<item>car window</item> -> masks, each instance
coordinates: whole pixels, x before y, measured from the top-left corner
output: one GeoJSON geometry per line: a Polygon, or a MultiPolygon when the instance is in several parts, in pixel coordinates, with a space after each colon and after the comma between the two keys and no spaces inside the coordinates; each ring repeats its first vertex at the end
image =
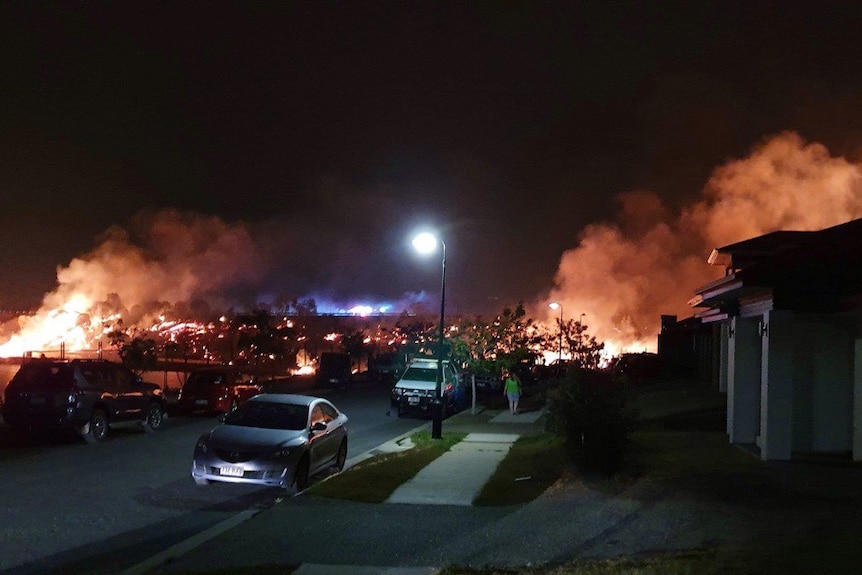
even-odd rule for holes
{"type": "Polygon", "coordinates": [[[112,366],[111,372],[118,388],[124,390],[131,388],[133,375],[130,371],[120,366],[112,366]]]}
{"type": "Polygon", "coordinates": [[[444,378],[451,383],[456,382],[457,376],[454,370],[450,366],[444,365],[444,378]]]}
{"type": "Polygon", "coordinates": [[[231,425],[271,429],[294,430],[301,430],[306,428],[308,421],[308,406],[260,401],[248,401],[225,417],[224,424],[231,425]]]}
{"type": "Polygon", "coordinates": [[[312,408],[310,424],[312,426],[320,422],[326,423],[327,420],[325,415],[321,404],[317,404],[312,408]]]}
{"type": "Polygon", "coordinates": [[[419,381],[436,382],[436,369],[423,369],[415,367],[409,367],[405,372],[401,379],[412,381],[419,381]]]}
{"type": "Polygon", "coordinates": [[[208,385],[220,385],[224,380],[224,374],[217,372],[192,372],[188,378],[188,382],[193,384],[198,383],[208,385]]]}
{"type": "Polygon", "coordinates": [[[80,373],[91,385],[98,389],[110,391],[114,391],[116,386],[112,377],[106,371],[103,366],[95,364],[85,363],[80,364],[80,373]]]}
{"type": "Polygon", "coordinates": [[[32,364],[23,366],[19,370],[14,377],[14,381],[19,385],[43,385],[50,388],[60,388],[67,385],[71,378],[71,369],[68,365],[62,364],[48,364],[42,365],[32,364]]]}
{"type": "Polygon", "coordinates": [[[337,418],[338,414],[337,410],[332,406],[322,402],[319,406],[324,416],[324,420],[328,423],[337,418]]]}

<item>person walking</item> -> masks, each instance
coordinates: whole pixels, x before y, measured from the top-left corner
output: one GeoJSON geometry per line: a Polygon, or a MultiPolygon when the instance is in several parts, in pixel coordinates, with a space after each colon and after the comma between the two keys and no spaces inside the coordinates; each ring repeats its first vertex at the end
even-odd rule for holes
{"type": "Polygon", "coordinates": [[[517,375],[507,368],[505,368],[503,372],[504,381],[503,390],[504,395],[508,398],[510,413],[515,416],[518,412],[518,406],[521,393],[521,382],[517,375]]]}

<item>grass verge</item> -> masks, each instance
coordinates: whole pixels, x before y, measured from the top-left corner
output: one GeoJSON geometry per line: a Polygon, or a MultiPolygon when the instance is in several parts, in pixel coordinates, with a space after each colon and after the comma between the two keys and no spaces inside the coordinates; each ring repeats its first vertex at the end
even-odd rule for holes
{"type": "Polygon", "coordinates": [[[410,479],[426,466],[464,438],[466,434],[447,434],[441,439],[432,439],[428,431],[414,433],[411,437],[414,447],[406,451],[378,456],[362,462],[345,472],[332,477],[309,488],[308,493],[319,496],[372,503],[383,503],[395,489],[410,479]]]}
{"type": "Polygon", "coordinates": [[[520,437],[512,446],[506,457],[500,464],[494,474],[474,501],[475,506],[499,506],[523,503],[533,500],[559,479],[564,471],[569,465],[569,460],[563,450],[562,441],[554,435],[546,433],[540,435],[520,437]]]}

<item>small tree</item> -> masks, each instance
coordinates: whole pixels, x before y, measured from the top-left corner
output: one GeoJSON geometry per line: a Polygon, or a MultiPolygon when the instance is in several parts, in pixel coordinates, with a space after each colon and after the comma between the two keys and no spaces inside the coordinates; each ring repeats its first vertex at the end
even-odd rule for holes
{"type": "Polygon", "coordinates": [[[109,333],[109,339],[114,347],[117,348],[121,361],[125,365],[137,375],[141,375],[144,371],[152,371],[158,366],[158,358],[155,340],[144,336],[136,336],[131,338],[122,331],[116,330],[109,333]]]}
{"type": "Polygon", "coordinates": [[[597,369],[601,358],[601,352],[604,348],[604,343],[597,342],[594,336],[587,335],[587,326],[579,321],[569,320],[563,323],[562,332],[568,348],[570,351],[573,365],[583,368],[590,369],[597,369]]]}
{"type": "Polygon", "coordinates": [[[468,365],[474,373],[485,375],[498,375],[505,366],[510,368],[523,363],[531,364],[536,359],[532,348],[536,342],[536,337],[533,333],[533,319],[528,319],[522,303],[513,309],[507,307],[489,323],[479,318],[462,320],[457,327],[458,336],[452,339],[452,354],[458,362],[468,365]]]}

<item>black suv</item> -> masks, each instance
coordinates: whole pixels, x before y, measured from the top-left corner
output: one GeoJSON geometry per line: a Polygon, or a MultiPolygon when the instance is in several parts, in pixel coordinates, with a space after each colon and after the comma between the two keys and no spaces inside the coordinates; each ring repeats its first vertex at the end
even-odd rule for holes
{"type": "Polygon", "coordinates": [[[66,360],[35,359],[22,365],[7,386],[2,411],[5,422],[16,430],[33,431],[61,428],[71,429],[79,434],[89,443],[95,443],[105,439],[111,426],[120,423],[138,423],[148,432],[159,429],[164,421],[166,404],[163,392],[157,385],[145,382],[122,364],[101,360],[66,360]]]}
{"type": "Polygon", "coordinates": [[[352,383],[351,361],[349,355],[345,353],[325,352],[320,355],[315,385],[320,386],[326,386],[338,389],[346,387],[352,383]]]}

